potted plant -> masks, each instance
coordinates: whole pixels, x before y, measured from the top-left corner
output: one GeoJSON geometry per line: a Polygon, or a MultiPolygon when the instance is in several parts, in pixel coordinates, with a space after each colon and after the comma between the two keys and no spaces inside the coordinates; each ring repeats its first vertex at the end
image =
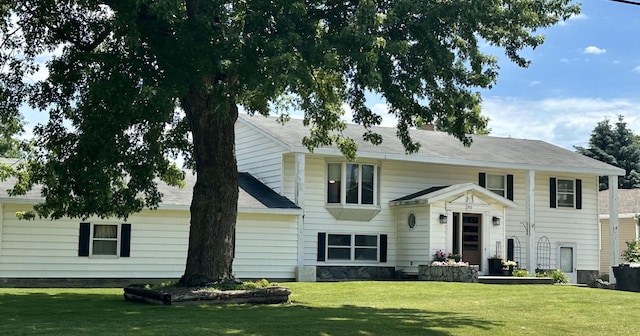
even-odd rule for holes
{"type": "Polygon", "coordinates": [[[437,250],[434,255],[433,261],[442,262],[447,261],[448,257],[451,254],[446,254],[448,253],[441,251],[443,250],[437,250]]]}
{"type": "Polygon", "coordinates": [[[514,261],[508,260],[503,260],[502,262],[503,270],[507,271],[506,272],[506,275],[511,276],[513,275],[514,269],[517,265],[518,264],[514,261]]]}
{"type": "Polygon", "coordinates": [[[622,252],[621,257],[628,263],[624,263],[617,266],[613,266],[613,270],[616,280],[616,289],[629,291],[640,292],[640,238],[633,241],[626,241],[627,248],[622,252]]]}

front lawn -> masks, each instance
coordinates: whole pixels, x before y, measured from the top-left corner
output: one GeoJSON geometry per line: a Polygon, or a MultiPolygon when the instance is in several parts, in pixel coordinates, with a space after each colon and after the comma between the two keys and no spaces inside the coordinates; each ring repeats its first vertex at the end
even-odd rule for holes
{"type": "Polygon", "coordinates": [[[637,313],[640,309],[640,293],[561,286],[531,285],[497,285],[421,282],[343,282],[339,283],[286,283],[292,290],[291,303],[278,305],[184,306],[155,306],[124,302],[121,289],[0,289],[0,334],[5,335],[295,335],[331,336],[336,335],[585,335],[629,335],[637,333],[637,313]]]}

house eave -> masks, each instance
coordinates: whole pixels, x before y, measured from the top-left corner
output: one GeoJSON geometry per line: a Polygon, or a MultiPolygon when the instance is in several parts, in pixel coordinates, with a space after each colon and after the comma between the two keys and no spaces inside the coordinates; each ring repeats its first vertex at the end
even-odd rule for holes
{"type": "MultiPolygon", "coordinates": [[[[474,160],[444,158],[405,154],[399,154],[375,152],[358,151],[358,157],[364,159],[388,160],[438,164],[486,168],[530,171],[530,170],[560,173],[584,174],[602,176],[616,175],[617,176],[625,176],[625,170],[612,166],[612,169],[599,168],[577,167],[567,167],[552,165],[542,165],[518,163],[474,160]]],[[[331,156],[344,156],[339,150],[334,148],[316,148],[313,153],[331,156]]],[[[300,146],[291,146],[290,150],[295,153],[310,153],[306,147],[300,146]]]]}

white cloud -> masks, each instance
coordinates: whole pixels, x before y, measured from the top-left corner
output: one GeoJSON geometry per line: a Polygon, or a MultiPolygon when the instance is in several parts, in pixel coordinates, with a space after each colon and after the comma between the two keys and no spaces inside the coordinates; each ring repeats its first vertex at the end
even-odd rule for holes
{"type": "Polygon", "coordinates": [[[638,66],[637,66],[631,71],[635,72],[640,73],[640,65],[638,66]]]}
{"type": "Polygon", "coordinates": [[[618,115],[624,116],[624,120],[635,134],[640,134],[640,101],[634,101],[627,99],[559,98],[553,98],[537,101],[503,97],[490,97],[483,100],[483,114],[490,118],[489,126],[492,130],[491,135],[509,137],[542,140],[572,150],[574,146],[587,146],[592,131],[596,124],[607,118],[615,123],[618,115]]]}
{"type": "Polygon", "coordinates": [[[585,48],[584,47],[583,53],[588,54],[593,54],[597,55],[606,53],[606,49],[601,48],[594,46],[589,46],[585,48]]]}
{"type": "Polygon", "coordinates": [[[532,81],[530,84],[530,86],[536,86],[542,83],[541,81],[532,81]]]}

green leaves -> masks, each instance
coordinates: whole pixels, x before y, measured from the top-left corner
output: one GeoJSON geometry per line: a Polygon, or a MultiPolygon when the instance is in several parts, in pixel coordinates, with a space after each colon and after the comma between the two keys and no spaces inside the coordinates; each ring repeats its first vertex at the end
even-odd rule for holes
{"type": "Polygon", "coordinates": [[[125,216],[144,207],[156,207],[161,198],[156,185],[160,179],[173,185],[181,185],[181,172],[169,160],[182,156],[189,167],[194,167],[192,132],[208,115],[228,113],[240,104],[249,113],[269,114],[275,106],[285,106],[283,121],[291,108],[302,112],[311,130],[302,143],[311,151],[320,146],[336,145],[350,161],[356,159],[357,147],[354,140],[343,136],[345,106],[351,110],[354,122],[364,125],[363,139],[377,145],[385,140],[371,129],[383,121],[369,106],[365,98],[370,92],[387,99],[388,111],[398,119],[398,133],[408,154],[419,150],[421,145],[412,141],[408,130],[421,122],[432,122],[469,145],[469,133],[486,132],[487,119],[481,116],[476,88],[490,88],[498,76],[496,57],[482,53],[479,46],[486,43],[501,47],[512,60],[523,67],[529,63],[517,53],[524,48],[536,48],[544,39],[535,32],[579,12],[578,7],[565,0],[416,1],[412,0],[310,1],[147,1],[44,1],[22,0],[2,3],[0,31],[4,49],[0,50],[0,63],[7,68],[0,75],[0,114],[5,122],[18,115],[18,108],[25,103],[50,114],[48,122],[35,128],[36,147],[14,193],[24,192],[31,185],[42,184],[46,201],[36,209],[44,216],[125,216]],[[182,109],[192,93],[198,92],[201,104],[188,116],[182,109]],[[49,77],[38,82],[23,81],[40,67],[48,67],[49,77]],[[40,62],[43,55],[51,58],[45,63],[40,62]]]}

